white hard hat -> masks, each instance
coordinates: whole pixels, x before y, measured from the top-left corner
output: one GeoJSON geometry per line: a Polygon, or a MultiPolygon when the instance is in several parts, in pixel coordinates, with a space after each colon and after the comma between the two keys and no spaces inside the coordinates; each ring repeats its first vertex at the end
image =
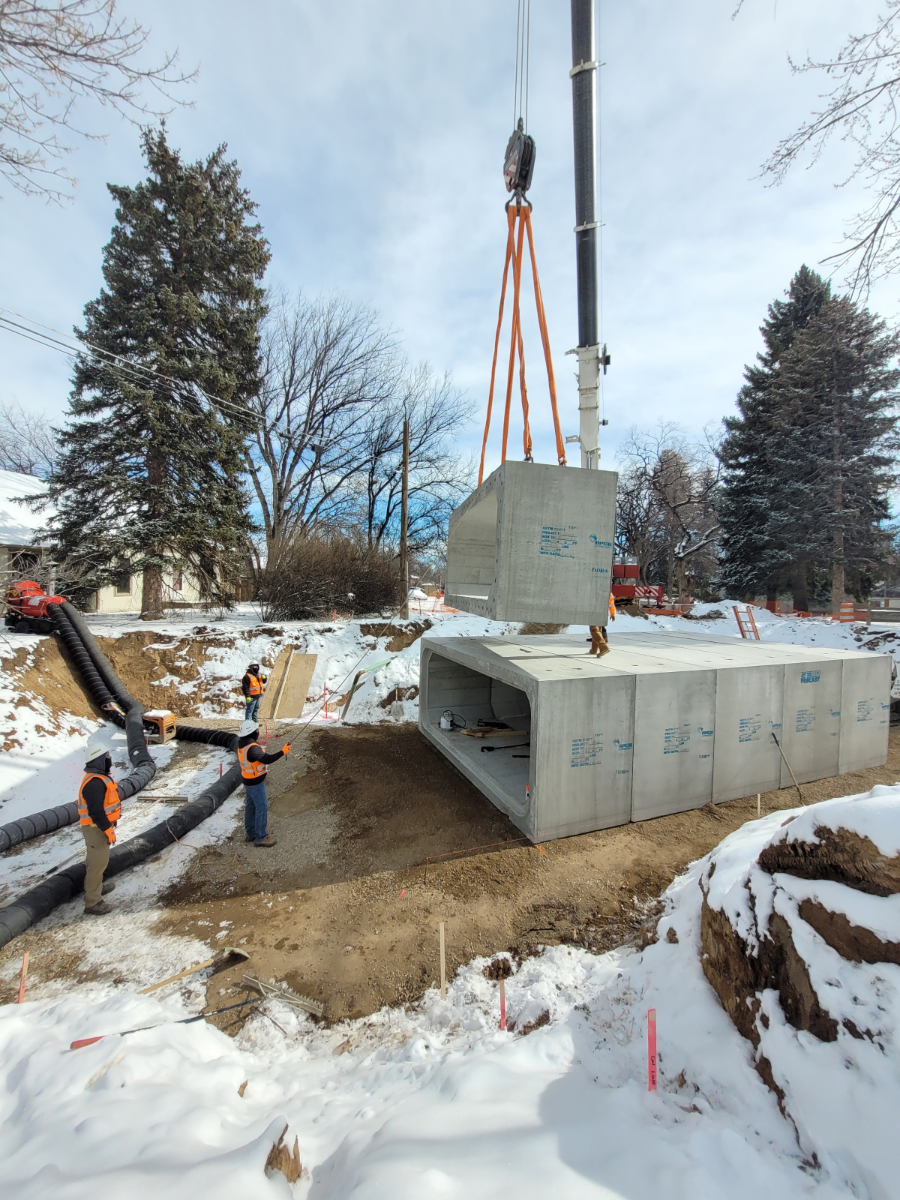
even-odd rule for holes
{"type": "Polygon", "coordinates": [[[257,721],[251,720],[244,720],[241,724],[238,732],[240,737],[244,737],[252,734],[258,731],[259,725],[257,721]]]}
{"type": "Polygon", "coordinates": [[[91,744],[85,749],[84,759],[85,763],[89,763],[95,759],[109,753],[108,747],[102,745],[91,744]]]}

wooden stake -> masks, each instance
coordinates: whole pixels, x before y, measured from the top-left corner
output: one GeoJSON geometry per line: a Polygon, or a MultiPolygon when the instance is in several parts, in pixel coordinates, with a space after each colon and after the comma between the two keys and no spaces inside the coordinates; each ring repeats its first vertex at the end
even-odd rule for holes
{"type": "Polygon", "coordinates": [[[25,951],[23,956],[17,1002],[21,1004],[24,1000],[26,985],[27,973],[29,957],[29,951],[25,951]]]}
{"type": "Polygon", "coordinates": [[[505,979],[501,977],[499,981],[500,995],[500,1031],[506,1031],[507,1027],[506,1008],[505,985],[505,979]]]}
{"type": "Polygon", "coordinates": [[[440,922],[439,927],[440,951],[440,993],[443,1000],[446,996],[446,970],[445,947],[445,926],[444,922],[440,922]]]}
{"type": "Polygon", "coordinates": [[[801,805],[804,805],[804,802],[801,789],[799,784],[788,761],[780,742],[773,730],[772,735],[773,739],[778,747],[782,758],[788,770],[794,784],[797,790],[801,805]]]}
{"type": "Polygon", "coordinates": [[[657,1046],[656,1013],[655,1008],[648,1011],[648,1023],[647,1027],[648,1045],[648,1091],[657,1091],[657,1046]]]}
{"type": "Polygon", "coordinates": [[[758,819],[761,815],[761,795],[762,794],[758,793],[757,800],[757,813],[758,819]]]}

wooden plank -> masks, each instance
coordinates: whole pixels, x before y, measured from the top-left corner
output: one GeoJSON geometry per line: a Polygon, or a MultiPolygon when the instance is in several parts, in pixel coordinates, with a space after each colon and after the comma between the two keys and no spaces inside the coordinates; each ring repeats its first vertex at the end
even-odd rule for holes
{"type": "Polygon", "coordinates": [[[274,715],[277,699],[283,684],[288,664],[294,649],[289,646],[281,650],[271,671],[266,685],[266,689],[260,704],[259,719],[271,719],[274,715]]]}
{"type": "Polygon", "coordinates": [[[317,661],[317,655],[293,652],[288,663],[285,679],[278,693],[273,714],[274,718],[299,718],[302,714],[317,661]]]}

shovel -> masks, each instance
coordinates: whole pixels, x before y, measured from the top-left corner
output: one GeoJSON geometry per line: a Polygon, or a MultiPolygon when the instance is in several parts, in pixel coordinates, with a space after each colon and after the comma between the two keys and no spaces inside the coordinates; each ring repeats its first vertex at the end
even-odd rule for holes
{"type": "Polygon", "coordinates": [[[214,967],[214,974],[227,967],[235,965],[239,962],[249,960],[249,954],[241,949],[225,947],[222,955],[217,958],[212,958],[184,971],[169,977],[147,988],[142,990],[141,994],[147,994],[159,989],[170,983],[180,980],[211,966],[214,967]]]}

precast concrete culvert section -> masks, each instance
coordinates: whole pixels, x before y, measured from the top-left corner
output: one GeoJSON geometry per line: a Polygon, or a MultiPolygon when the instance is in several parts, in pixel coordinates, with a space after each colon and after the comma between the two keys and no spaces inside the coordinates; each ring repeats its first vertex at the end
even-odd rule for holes
{"type": "MultiPolygon", "coordinates": [[[[158,770],[146,743],[142,704],[131,697],[89,630],[81,614],[69,603],[48,605],[48,613],[91,697],[109,720],[125,730],[128,756],[133,770],[117,784],[120,800],[129,799],[148,785],[158,770]]],[[[106,875],[113,876],[152,857],[190,831],[218,809],[240,782],[240,767],[235,765],[195,800],[150,829],[112,849],[106,875]]],[[[83,889],[86,866],[81,863],[62,869],[28,891],[0,911],[0,948],[83,889]]],[[[0,852],[44,834],[72,825],[78,818],[76,801],[24,817],[0,827],[0,852]]],[[[238,742],[234,734],[178,724],[175,735],[179,740],[235,750],[238,742]]]]}

